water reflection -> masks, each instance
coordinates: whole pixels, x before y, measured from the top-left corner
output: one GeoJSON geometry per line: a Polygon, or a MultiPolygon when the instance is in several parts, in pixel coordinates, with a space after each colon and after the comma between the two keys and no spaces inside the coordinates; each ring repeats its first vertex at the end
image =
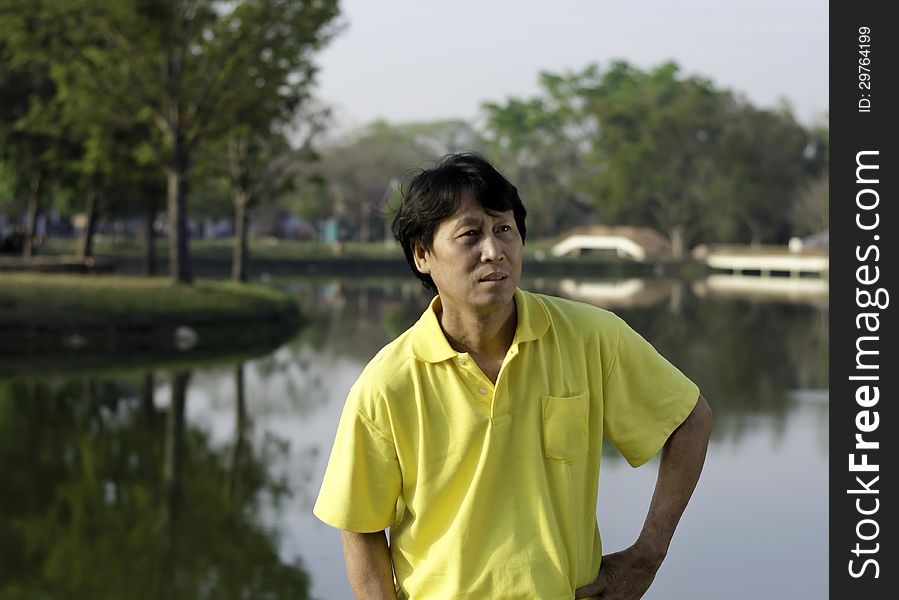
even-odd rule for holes
{"type": "Polygon", "coordinates": [[[153,372],[122,379],[79,378],[58,381],[20,380],[0,382],[0,461],[4,474],[0,490],[4,518],[0,522],[0,597],[181,598],[308,598],[309,577],[297,561],[283,562],[278,554],[278,537],[255,519],[261,502],[277,502],[287,490],[270,476],[271,447],[254,448],[239,442],[247,427],[240,428],[233,449],[212,447],[204,426],[185,418],[191,372],[177,371],[167,376],[168,406],[156,400],[160,390],[153,372]]]}
{"type": "Polygon", "coordinates": [[[699,297],[714,296],[748,298],[778,302],[786,302],[826,307],[828,301],[829,283],[827,279],[815,277],[768,277],[737,275],[727,275],[715,274],[693,284],[694,293],[699,297]]]}
{"type": "MultiPolygon", "coordinates": [[[[431,298],[417,282],[407,280],[333,281],[307,279],[283,282],[308,314],[308,324],[295,338],[262,356],[198,364],[170,363],[155,369],[108,374],[117,365],[73,375],[63,364],[55,374],[52,365],[31,376],[0,380],[0,507],[0,597],[198,598],[267,597],[336,599],[349,597],[338,536],[310,514],[346,392],[371,356],[416,320],[431,298]]],[[[624,280],[593,283],[546,279],[522,284],[529,289],[571,297],[614,309],[700,385],[716,411],[716,428],[707,471],[658,580],[661,584],[647,599],[825,597],[828,333],[826,304],[785,302],[764,295],[697,295],[695,285],[677,281],[624,280]],[[742,594],[726,583],[742,578],[746,568],[766,573],[765,581],[742,594]],[[697,584],[694,574],[712,563],[720,574],[697,584]],[[789,557],[771,548],[789,548],[789,557]],[[720,556],[742,557],[722,563],[720,556]]],[[[632,471],[611,449],[603,468],[599,515],[608,545],[624,543],[639,527],[651,489],[653,469],[632,471]]]]}
{"type": "Polygon", "coordinates": [[[536,282],[538,289],[555,287],[556,294],[571,299],[589,303],[609,309],[620,308],[647,307],[655,306],[669,297],[679,298],[683,283],[668,280],[631,278],[624,280],[598,281],[582,281],[571,279],[562,279],[554,286],[548,286],[542,281],[536,282]]]}

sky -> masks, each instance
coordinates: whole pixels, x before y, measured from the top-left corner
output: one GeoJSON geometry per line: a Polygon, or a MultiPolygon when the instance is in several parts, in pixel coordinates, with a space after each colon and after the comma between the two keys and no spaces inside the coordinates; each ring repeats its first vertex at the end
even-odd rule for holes
{"type": "Polygon", "coordinates": [[[318,97],[334,109],[338,127],[345,130],[380,118],[396,123],[454,118],[477,119],[482,101],[502,103],[511,97],[524,98],[539,94],[538,75],[542,70],[557,73],[579,70],[592,62],[606,68],[613,59],[624,59],[645,71],[673,59],[686,75],[700,75],[749,99],[756,106],[772,108],[787,100],[800,122],[808,125],[825,122],[828,108],[828,1],[816,0],[506,0],[341,0],[343,30],[319,55],[318,97]]]}

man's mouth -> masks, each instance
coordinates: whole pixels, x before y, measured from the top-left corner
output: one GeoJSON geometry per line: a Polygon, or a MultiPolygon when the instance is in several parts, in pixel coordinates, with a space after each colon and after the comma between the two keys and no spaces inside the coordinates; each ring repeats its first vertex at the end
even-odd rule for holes
{"type": "Polygon", "coordinates": [[[492,273],[486,276],[481,278],[479,281],[483,282],[498,281],[502,280],[507,279],[507,275],[503,273],[497,273],[492,273]]]}

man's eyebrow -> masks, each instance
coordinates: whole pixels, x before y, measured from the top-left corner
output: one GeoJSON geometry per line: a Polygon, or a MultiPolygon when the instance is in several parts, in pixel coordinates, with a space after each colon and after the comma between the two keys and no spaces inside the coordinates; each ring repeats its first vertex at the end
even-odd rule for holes
{"type": "Polygon", "coordinates": [[[454,227],[466,226],[471,225],[481,225],[482,219],[475,217],[466,217],[461,219],[454,224],[454,227]]]}
{"type": "MultiPolygon", "coordinates": [[[[483,218],[470,216],[468,217],[464,217],[457,221],[453,226],[479,225],[483,222],[483,218]]],[[[510,215],[508,215],[503,212],[499,212],[488,210],[484,212],[494,220],[498,220],[510,218],[514,218],[510,215]]]]}

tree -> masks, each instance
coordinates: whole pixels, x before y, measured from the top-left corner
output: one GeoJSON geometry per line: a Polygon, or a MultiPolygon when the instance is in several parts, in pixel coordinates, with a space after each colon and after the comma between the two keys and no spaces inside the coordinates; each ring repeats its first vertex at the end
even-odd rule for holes
{"type": "Polygon", "coordinates": [[[383,122],[374,123],[370,127],[372,134],[379,131],[386,132],[392,129],[415,144],[433,156],[440,156],[450,153],[466,151],[480,151],[485,148],[486,142],[479,131],[474,128],[469,122],[457,119],[391,124],[383,122]]]}
{"type": "Polygon", "coordinates": [[[732,228],[730,235],[753,244],[766,243],[785,243],[791,232],[791,209],[798,190],[805,185],[809,175],[820,173],[820,166],[811,163],[819,162],[817,155],[809,150],[812,136],[796,122],[790,112],[758,109],[746,103],[741,103],[725,124],[718,147],[717,176],[718,210],[727,215],[732,228]]]}
{"type": "MultiPolygon", "coordinates": [[[[311,174],[307,172],[317,167],[313,166],[306,171],[297,173],[294,177],[289,187],[279,199],[280,204],[297,217],[313,224],[318,224],[333,216],[333,210],[328,181],[320,174],[311,174]]],[[[320,228],[316,227],[316,240],[319,233],[320,228]]]]}
{"type": "Polygon", "coordinates": [[[42,24],[53,31],[56,41],[54,80],[70,96],[82,97],[110,119],[153,124],[154,130],[141,147],[164,171],[167,181],[171,276],[176,283],[192,282],[187,231],[187,197],[191,168],[199,149],[211,140],[221,139],[240,122],[241,115],[276,96],[287,99],[300,97],[311,81],[313,53],[335,32],[331,24],[338,12],[336,0],[245,0],[236,3],[217,0],[161,0],[153,3],[140,0],[54,0],[52,13],[45,15],[42,24]],[[76,33],[86,29],[90,35],[76,33]]]}
{"type": "Polygon", "coordinates": [[[486,104],[486,136],[491,144],[491,153],[510,168],[528,203],[536,208],[538,234],[548,235],[585,214],[577,215],[577,205],[586,202],[602,220],[659,229],[669,236],[675,257],[684,257],[687,247],[707,239],[781,241],[789,225],[789,208],[799,186],[826,168],[826,131],[807,131],[796,122],[788,108],[763,110],[698,76],[684,76],[676,64],[668,62],[646,72],[619,60],[602,71],[593,64],[579,72],[557,75],[543,72],[540,77],[541,93],[532,99],[511,99],[504,105],[486,104]]]}
{"type": "Polygon", "coordinates": [[[485,136],[488,141],[488,152],[515,182],[527,204],[533,233],[539,238],[557,234],[560,230],[583,221],[584,180],[587,172],[586,157],[595,140],[596,118],[585,111],[583,91],[599,84],[598,67],[588,66],[582,72],[563,75],[541,73],[539,79],[542,93],[539,97],[523,100],[510,98],[505,105],[486,103],[481,107],[486,114],[485,136]]]}
{"type": "MultiPolygon", "coordinates": [[[[136,159],[134,148],[143,143],[149,134],[146,125],[135,121],[133,115],[125,120],[111,118],[89,97],[61,84],[60,72],[70,59],[67,54],[61,54],[55,28],[46,26],[49,22],[60,28],[56,19],[64,15],[59,0],[43,0],[31,3],[18,0],[4,0],[4,9],[0,15],[0,30],[3,34],[6,59],[2,86],[4,96],[14,100],[4,105],[5,159],[16,166],[20,188],[27,188],[29,197],[29,238],[33,238],[34,223],[49,188],[48,179],[57,184],[53,197],[55,208],[65,213],[84,211],[85,224],[78,252],[82,259],[92,256],[93,233],[102,207],[108,207],[112,191],[135,178],[134,173],[142,170],[136,159]]],[[[66,39],[86,46],[102,41],[87,29],[75,27],[66,39]]]]}
{"type": "Polygon", "coordinates": [[[793,200],[791,231],[792,235],[806,235],[818,233],[828,229],[829,223],[829,131],[827,125],[818,123],[810,129],[810,141],[804,152],[808,176],[796,191],[793,200]]]}
{"type": "Polygon", "coordinates": [[[829,219],[829,173],[825,171],[820,175],[811,179],[797,190],[792,212],[791,232],[795,235],[811,235],[828,229],[829,219]]]}
{"type": "Polygon", "coordinates": [[[234,221],[233,255],[232,260],[232,280],[247,281],[248,239],[248,208],[280,191],[290,182],[293,169],[293,154],[285,138],[277,135],[261,135],[247,128],[235,132],[228,138],[228,164],[233,193],[234,221]]]}
{"type": "Polygon", "coordinates": [[[493,141],[493,151],[513,164],[528,198],[537,207],[539,232],[543,235],[556,234],[560,228],[584,219],[577,208],[587,202],[602,219],[657,227],[670,234],[676,255],[683,255],[686,230],[691,228],[706,198],[703,192],[713,173],[714,141],[729,104],[729,94],[715,89],[709,82],[697,77],[681,78],[676,65],[669,62],[647,73],[618,60],[604,72],[592,64],[581,71],[559,75],[543,72],[540,77],[541,95],[527,100],[511,99],[506,105],[486,104],[488,137],[493,141]]]}
{"type": "Polygon", "coordinates": [[[0,214],[17,212],[17,205],[14,188],[16,179],[4,162],[0,161],[0,214]]]}
{"type": "Polygon", "coordinates": [[[675,63],[666,63],[645,74],[623,62],[615,62],[603,76],[597,87],[585,90],[586,109],[597,118],[598,132],[589,160],[595,166],[591,200],[613,215],[637,225],[651,225],[669,234],[675,258],[682,257],[688,245],[699,238],[698,216],[707,210],[712,200],[708,193],[716,174],[716,143],[733,101],[730,93],[716,89],[708,80],[694,76],[682,78],[675,63]]]}
{"type": "Polygon", "coordinates": [[[316,213],[308,204],[314,198],[331,206],[330,215],[340,220],[356,239],[366,242],[385,238],[385,210],[406,175],[419,165],[439,157],[447,149],[439,142],[448,138],[433,135],[438,126],[427,132],[425,124],[405,125],[394,125],[381,121],[368,125],[353,133],[341,144],[321,149],[321,158],[310,167],[308,175],[313,179],[304,188],[307,194],[305,210],[309,213],[316,213]],[[326,181],[324,188],[318,185],[326,181]]]}
{"type": "Polygon", "coordinates": [[[303,163],[315,157],[312,147],[313,140],[324,128],[328,110],[297,112],[295,105],[288,104],[281,107],[277,101],[273,106],[260,105],[257,115],[259,129],[246,124],[236,128],[227,138],[227,146],[229,173],[234,195],[234,229],[232,279],[238,281],[247,281],[248,241],[248,208],[284,192],[292,183],[294,176],[302,169],[303,163]],[[296,113],[296,122],[292,132],[297,142],[300,137],[298,149],[294,150],[285,134],[287,120],[296,113]]]}
{"type": "Polygon", "coordinates": [[[26,40],[39,46],[46,42],[33,20],[13,10],[16,2],[5,0],[14,6],[0,6],[0,98],[4,99],[0,105],[0,158],[6,165],[12,180],[11,185],[15,194],[25,196],[27,211],[23,256],[33,256],[36,236],[36,226],[43,198],[58,168],[58,151],[61,141],[48,124],[57,89],[51,78],[48,64],[44,61],[34,60],[19,50],[26,40]]]}

